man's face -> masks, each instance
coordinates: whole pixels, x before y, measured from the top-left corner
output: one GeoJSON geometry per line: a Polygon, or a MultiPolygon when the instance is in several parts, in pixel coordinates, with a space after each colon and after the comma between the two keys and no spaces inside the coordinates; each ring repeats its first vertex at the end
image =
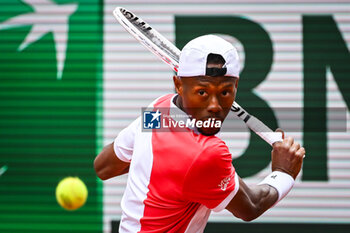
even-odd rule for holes
{"type": "MultiPolygon", "coordinates": [[[[238,79],[233,77],[221,76],[216,77],[204,76],[197,76],[193,77],[174,77],[176,89],[179,95],[180,107],[194,119],[204,121],[210,118],[223,122],[229,112],[231,106],[234,102],[238,83],[238,79]]],[[[203,127],[197,129],[204,135],[213,135],[219,132],[220,128],[210,127],[203,127]]]]}

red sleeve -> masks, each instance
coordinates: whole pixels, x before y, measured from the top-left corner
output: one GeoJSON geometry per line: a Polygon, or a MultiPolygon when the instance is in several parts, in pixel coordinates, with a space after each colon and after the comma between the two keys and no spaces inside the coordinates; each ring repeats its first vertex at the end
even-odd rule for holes
{"type": "Polygon", "coordinates": [[[220,139],[214,137],[206,143],[202,151],[194,160],[185,177],[183,189],[183,194],[186,199],[203,204],[210,209],[214,209],[215,211],[219,211],[225,208],[230,200],[233,198],[238,189],[238,178],[232,163],[232,157],[225,143],[220,139]]]}

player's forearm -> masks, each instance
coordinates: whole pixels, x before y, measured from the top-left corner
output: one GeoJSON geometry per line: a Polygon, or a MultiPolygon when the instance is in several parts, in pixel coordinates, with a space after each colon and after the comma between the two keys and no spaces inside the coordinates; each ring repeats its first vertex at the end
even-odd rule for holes
{"type": "Polygon", "coordinates": [[[235,216],[245,221],[251,221],[255,219],[261,215],[267,210],[273,206],[277,202],[278,194],[276,189],[266,184],[262,185],[256,185],[248,187],[240,178],[240,187],[235,197],[234,197],[226,208],[235,216]]]}
{"type": "Polygon", "coordinates": [[[124,162],[119,159],[118,158],[115,153],[113,147],[113,143],[106,146],[105,146],[101,153],[95,158],[94,163],[94,168],[98,177],[103,180],[107,180],[107,179],[127,173],[129,170],[129,163],[124,162]]]}
{"type": "Polygon", "coordinates": [[[265,185],[255,185],[251,187],[250,186],[251,191],[251,195],[250,197],[253,205],[252,208],[253,210],[249,220],[253,220],[261,215],[275,204],[278,198],[278,193],[276,189],[268,185],[264,184],[265,185]]]}

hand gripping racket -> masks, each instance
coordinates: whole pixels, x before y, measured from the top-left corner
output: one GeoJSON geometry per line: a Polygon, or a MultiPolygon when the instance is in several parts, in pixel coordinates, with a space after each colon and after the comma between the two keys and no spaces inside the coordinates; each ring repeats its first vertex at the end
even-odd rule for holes
{"type": "MultiPolygon", "coordinates": [[[[180,50],[148,24],[140,18],[133,13],[121,7],[117,7],[113,12],[114,16],[122,26],[142,44],[149,50],[166,63],[176,72],[178,71],[178,65],[180,54],[180,50]]],[[[282,132],[274,132],[266,126],[266,125],[243,109],[240,105],[234,102],[231,107],[231,111],[235,113],[239,118],[243,120],[248,127],[257,134],[268,143],[271,145],[275,142],[282,141],[282,132]]]]}

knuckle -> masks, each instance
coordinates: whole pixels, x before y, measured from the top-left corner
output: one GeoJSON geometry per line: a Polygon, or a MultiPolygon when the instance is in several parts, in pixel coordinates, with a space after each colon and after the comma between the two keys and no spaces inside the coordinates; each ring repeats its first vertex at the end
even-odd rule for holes
{"type": "Polygon", "coordinates": [[[280,147],[285,150],[289,150],[290,148],[291,147],[287,144],[284,144],[280,147]]]}
{"type": "Polygon", "coordinates": [[[283,147],[283,143],[275,143],[273,149],[275,151],[280,151],[283,147]]]}
{"type": "Polygon", "coordinates": [[[302,147],[301,149],[299,149],[296,153],[297,156],[302,157],[305,155],[305,151],[302,147]]]}
{"type": "Polygon", "coordinates": [[[289,150],[289,153],[294,154],[298,153],[297,152],[297,149],[293,147],[292,146],[289,150]]]}

